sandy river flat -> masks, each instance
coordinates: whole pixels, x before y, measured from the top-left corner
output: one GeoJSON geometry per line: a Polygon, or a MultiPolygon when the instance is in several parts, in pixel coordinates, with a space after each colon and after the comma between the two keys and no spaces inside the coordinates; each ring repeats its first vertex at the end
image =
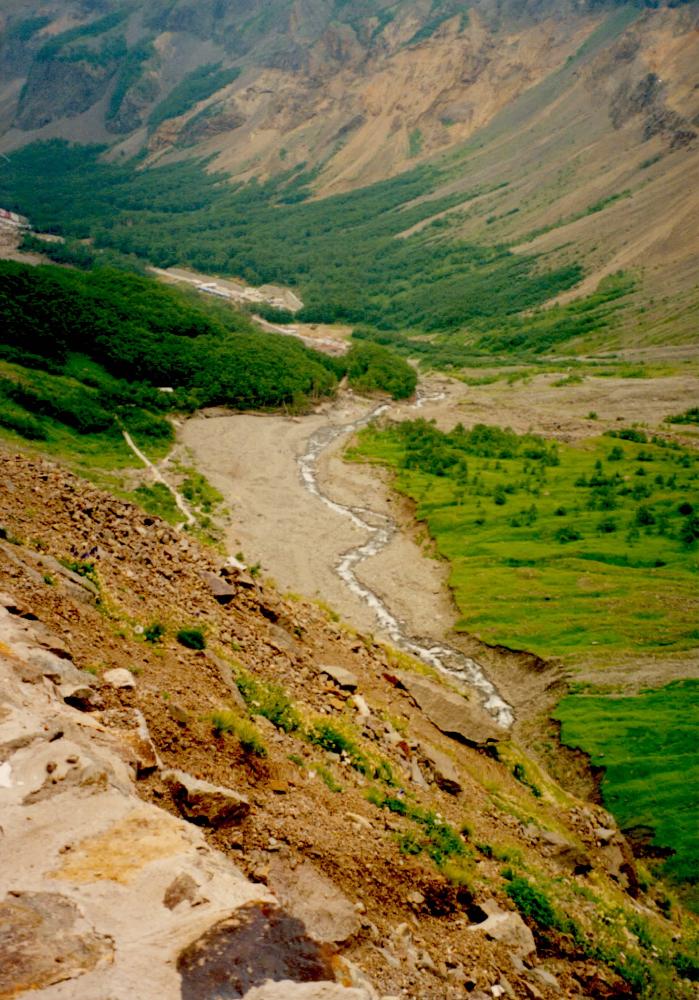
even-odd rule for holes
{"type": "MultiPolygon", "coordinates": [[[[231,510],[232,522],[226,541],[229,552],[242,551],[248,562],[261,562],[263,573],[272,577],[283,591],[292,591],[326,602],[351,624],[364,631],[380,634],[373,612],[345,586],[333,569],[345,552],[365,542],[370,535],[304,488],[297,463],[311,435],[322,426],[348,424],[368,413],[374,404],[347,396],[321,412],[301,418],[278,415],[240,415],[197,417],[186,423],[181,440],[194,454],[197,466],[224,495],[231,510]]],[[[446,565],[424,555],[409,533],[397,533],[385,550],[358,567],[358,577],[386,601],[392,611],[409,624],[413,634],[438,637],[446,633],[456,616],[445,587],[446,565]]],[[[338,503],[364,507],[400,518],[401,502],[390,495],[382,470],[343,462],[340,456],[350,437],[344,434],[320,458],[318,468],[320,488],[338,503]]],[[[406,415],[407,406],[395,407],[406,415]]]]}

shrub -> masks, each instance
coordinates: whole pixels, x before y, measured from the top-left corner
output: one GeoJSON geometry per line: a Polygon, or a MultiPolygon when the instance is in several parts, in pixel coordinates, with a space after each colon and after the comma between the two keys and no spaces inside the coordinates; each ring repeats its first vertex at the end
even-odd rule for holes
{"type": "Polygon", "coordinates": [[[556,928],[560,927],[560,921],[553,907],[544,892],[522,877],[515,876],[506,887],[506,891],[523,917],[533,922],[542,929],[556,928]]]}
{"type": "Polygon", "coordinates": [[[374,775],[377,769],[376,767],[363,752],[353,736],[330,721],[322,719],[316,722],[307,734],[310,742],[330,752],[346,756],[354,769],[365,775],[374,775]]]}
{"type": "Polygon", "coordinates": [[[199,628],[192,628],[188,629],[182,629],[177,632],[177,641],[182,645],[187,648],[195,650],[204,650],[206,647],[206,639],[204,633],[199,628]]]}
{"type": "Polygon", "coordinates": [[[275,684],[267,684],[253,677],[245,671],[239,671],[236,676],[236,682],[241,694],[252,713],[265,717],[278,728],[286,732],[292,732],[298,730],[301,726],[301,719],[298,712],[282,687],[275,684]]]}
{"type": "Polygon", "coordinates": [[[219,710],[211,714],[210,718],[215,735],[219,737],[226,735],[234,735],[238,740],[241,746],[245,751],[261,757],[266,756],[267,750],[255,726],[248,720],[230,710],[219,710]]]}
{"type": "Polygon", "coordinates": [[[581,533],[576,529],[570,526],[566,526],[556,530],[554,537],[559,543],[564,544],[575,541],[580,540],[582,537],[581,533]]]}
{"type": "Polygon", "coordinates": [[[165,634],[166,630],[162,624],[158,622],[153,622],[146,627],[143,633],[145,640],[152,644],[156,644],[160,642],[165,634]]]}

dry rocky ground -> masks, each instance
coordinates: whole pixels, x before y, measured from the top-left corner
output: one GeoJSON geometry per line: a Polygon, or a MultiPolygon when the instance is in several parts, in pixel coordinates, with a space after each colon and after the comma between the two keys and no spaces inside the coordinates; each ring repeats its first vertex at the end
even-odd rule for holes
{"type": "Polygon", "coordinates": [[[576,915],[583,923],[592,909],[584,894],[593,887],[613,903],[665,922],[650,894],[639,898],[633,858],[608,813],[569,795],[528,761],[540,794],[513,778],[510,764],[522,751],[481,719],[469,700],[385,648],[343,626],[316,605],[288,599],[162,522],[81,482],[52,464],[3,451],[0,499],[0,789],[4,853],[13,859],[0,875],[0,997],[151,997],[346,1000],[397,997],[431,1000],[461,997],[630,997],[627,985],[605,965],[586,958],[557,932],[535,936],[510,903],[499,869],[508,850],[549,880],[576,887],[576,915]],[[371,786],[449,823],[464,849],[461,875],[448,879],[427,857],[398,849],[420,831],[407,815],[379,808],[366,798],[371,786]],[[234,678],[244,670],[261,685],[283,685],[304,728],[276,726],[244,702],[234,678]],[[347,750],[325,750],[303,735],[321,723],[352,736],[347,750]],[[202,629],[207,641],[205,650],[187,649],[174,639],[182,627],[202,629]],[[234,714],[238,734],[217,731],[211,717],[224,708],[234,714]],[[240,727],[253,714],[255,739],[240,727]],[[156,622],[166,630],[158,641],[150,628],[156,622]]]}

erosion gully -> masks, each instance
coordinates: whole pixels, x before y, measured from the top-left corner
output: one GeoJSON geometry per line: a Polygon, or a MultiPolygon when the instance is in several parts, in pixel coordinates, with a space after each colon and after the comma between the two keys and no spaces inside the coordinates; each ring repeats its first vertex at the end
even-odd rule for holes
{"type": "MultiPolygon", "coordinates": [[[[335,567],[335,571],[344,584],[373,611],[379,625],[396,647],[438,670],[475,689],[483,707],[502,728],[509,729],[514,721],[514,710],[502,697],[479,663],[448,644],[412,636],[408,625],[393,614],[385,602],[370,588],[359,580],[356,574],[358,565],[381,552],[399,530],[395,521],[389,516],[361,506],[348,506],[335,501],[322,490],[318,477],[318,459],[339,438],[349,436],[389,410],[391,405],[383,404],[349,424],[322,427],[309,437],[305,451],[298,460],[301,481],[308,492],[336,513],[348,519],[369,536],[366,542],[345,552],[335,567]]],[[[414,407],[419,408],[442,397],[419,395],[414,407]]]]}

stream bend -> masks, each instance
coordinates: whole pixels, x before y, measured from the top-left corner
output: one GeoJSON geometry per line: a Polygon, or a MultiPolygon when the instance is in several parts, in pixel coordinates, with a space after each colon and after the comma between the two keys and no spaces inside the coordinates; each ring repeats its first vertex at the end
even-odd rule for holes
{"type": "MultiPolygon", "coordinates": [[[[335,567],[335,572],[353,594],[361,599],[373,612],[379,625],[389,636],[395,646],[436,669],[469,685],[477,691],[483,707],[502,728],[510,728],[514,721],[514,710],[502,697],[479,663],[447,644],[421,640],[410,635],[406,625],[395,616],[380,597],[356,577],[355,568],[362,562],[377,554],[385,548],[399,529],[391,517],[360,506],[347,506],[333,500],[322,491],[318,482],[317,466],[320,455],[340,437],[354,433],[390,409],[390,404],[381,404],[366,415],[348,424],[323,427],[313,433],[308,440],[305,451],[298,460],[301,481],[306,490],[336,513],[352,521],[356,526],[369,534],[368,541],[344,553],[335,567]]],[[[424,398],[418,400],[417,407],[426,402],[424,398]]]]}

